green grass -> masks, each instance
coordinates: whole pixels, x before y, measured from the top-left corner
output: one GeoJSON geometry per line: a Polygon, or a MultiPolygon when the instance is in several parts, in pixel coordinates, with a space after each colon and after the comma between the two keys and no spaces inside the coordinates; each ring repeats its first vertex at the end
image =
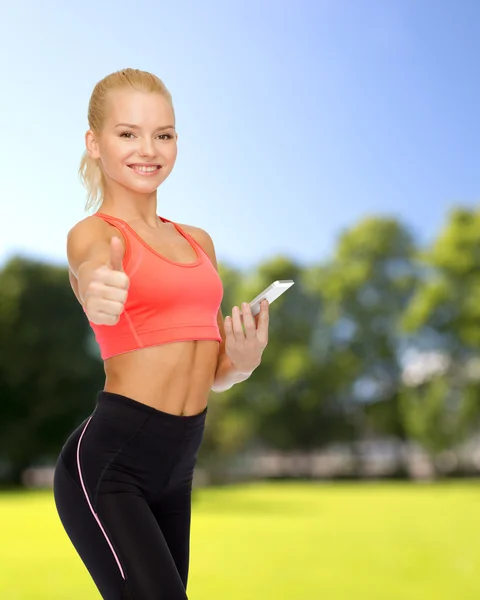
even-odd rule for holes
{"type": "MultiPolygon", "coordinates": [[[[189,596],[190,600],[453,600],[477,600],[480,596],[480,500],[478,483],[453,483],[441,484],[318,484],[270,483],[199,490],[195,499],[193,519],[189,596]]],[[[12,600],[92,600],[100,597],[62,528],[56,513],[51,491],[0,495],[0,520],[3,542],[0,552],[0,597],[12,600]]]]}

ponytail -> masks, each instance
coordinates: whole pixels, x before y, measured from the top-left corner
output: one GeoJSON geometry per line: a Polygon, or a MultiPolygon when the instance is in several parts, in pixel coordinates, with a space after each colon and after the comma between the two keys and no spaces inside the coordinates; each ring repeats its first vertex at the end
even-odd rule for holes
{"type": "Polygon", "coordinates": [[[87,211],[91,209],[97,210],[103,201],[104,185],[104,180],[102,171],[100,166],[98,160],[91,158],[86,151],[85,151],[82,157],[78,173],[81,181],[87,190],[88,197],[85,206],[85,210],[87,211]]]}

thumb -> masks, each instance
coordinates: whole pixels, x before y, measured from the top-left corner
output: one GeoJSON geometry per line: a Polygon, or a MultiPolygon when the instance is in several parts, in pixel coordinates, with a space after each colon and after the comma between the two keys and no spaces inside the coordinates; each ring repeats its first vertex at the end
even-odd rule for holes
{"type": "Polygon", "coordinates": [[[122,244],[119,238],[113,235],[110,242],[110,257],[109,264],[111,269],[118,271],[123,271],[123,260],[124,252],[122,244]]]}

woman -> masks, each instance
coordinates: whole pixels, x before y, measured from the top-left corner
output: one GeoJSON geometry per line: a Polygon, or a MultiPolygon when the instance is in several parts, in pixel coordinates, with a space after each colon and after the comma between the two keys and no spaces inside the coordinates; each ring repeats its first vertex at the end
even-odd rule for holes
{"type": "Polygon", "coordinates": [[[157,188],[171,173],[177,154],[177,136],[171,96],[157,76],[138,70],[128,69],[109,75],[95,86],[89,105],[89,127],[80,172],[89,193],[88,207],[98,211],[75,225],[68,234],[67,247],[71,286],[95,333],[105,367],[106,381],[91,415],[67,438],[57,462],[54,484],[55,503],[63,526],[104,599],[115,600],[131,598],[136,600],[185,599],[188,573],[192,477],[205,426],[209,390],[220,392],[245,379],[259,366],[268,335],[268,307],[265,301],[258,319],[253,318],[247,303],[242,304],[243,324],[238,306],[224,322],[220,308],[223,291],[211,238],[202,228],[178,224],[157,215],[157,188]]]}

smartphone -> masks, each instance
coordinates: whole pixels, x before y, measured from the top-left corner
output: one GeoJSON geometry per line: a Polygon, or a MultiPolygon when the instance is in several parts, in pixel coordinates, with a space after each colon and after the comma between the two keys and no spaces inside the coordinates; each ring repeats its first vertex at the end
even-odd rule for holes
{"type": "Polygon", "coordinates": [[[251,311],[253,316],[256,316],[260,311],[260,304],[263,299],[266,299],[270,304],[294,284],[294,280],[277,280],[269,286],[250,302],[251,311]]]}

